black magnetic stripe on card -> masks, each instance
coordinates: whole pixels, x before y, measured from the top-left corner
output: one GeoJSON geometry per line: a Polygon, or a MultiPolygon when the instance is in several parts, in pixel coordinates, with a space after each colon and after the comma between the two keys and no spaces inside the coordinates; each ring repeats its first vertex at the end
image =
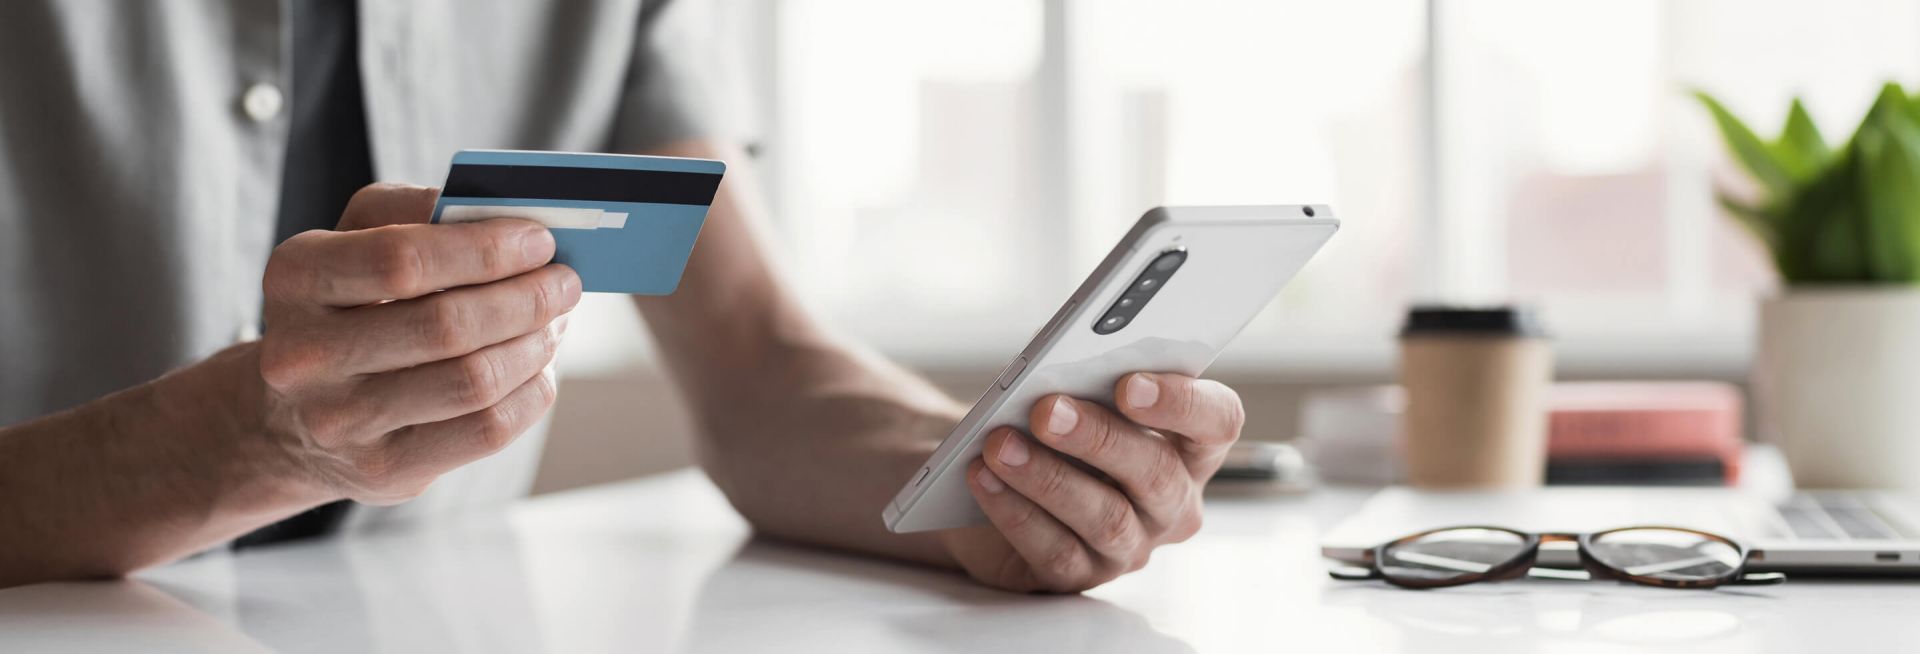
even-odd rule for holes
{"type": "Polygon", "coordinates": [[[722,178],[720,174],[673,171],[564,167],[460,164],[452,166],[443,195],[449,197],[553,199],[583,201],[710,205],[722,178]]]}

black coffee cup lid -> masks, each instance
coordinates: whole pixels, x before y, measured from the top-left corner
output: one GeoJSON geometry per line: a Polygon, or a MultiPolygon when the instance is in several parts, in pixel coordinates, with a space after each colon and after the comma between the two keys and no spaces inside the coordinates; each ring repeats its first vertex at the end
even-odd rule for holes
{"type": "Polygon", "coordinates": [[[1464,335],[1544,337],[1545,332],[1531,308],[1520,306],[1468,307],[1438,305],[1418,305],[1409,310],[1406,322],[1400,336],[1433,335],[1464,335]]]}

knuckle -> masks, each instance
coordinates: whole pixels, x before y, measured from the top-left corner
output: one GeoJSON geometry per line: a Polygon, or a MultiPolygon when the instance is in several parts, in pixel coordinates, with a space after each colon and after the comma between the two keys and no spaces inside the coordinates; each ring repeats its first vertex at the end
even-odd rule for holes
{"type": "Polygon", "coordinates": [[[362,485],[385,494],[390,494],[402,488],[399,468],[383,451],[371,448],[352,457],[350,461],[354,474],[362,485]]]}
{"type": "Polygon", "coordinates": [[[559,297],[561,292],[558,287],[562,276],[558,274],[543,274],[533,281],[531,290],[533,314],[541,319],[545,320],[557,315],[560,305],[559,297]]]}
{"type": "Polygon", "coordinates": [[[421,288],[427,276],[423,250],[412,240],[388,231],[387,237],[374,240],[371,272],[380,291],[392,297],[411,297],[430,289],[421,288]]]}
{"type": "Polygon", "coordinates": [[[562,340],[560,330],[550,325],[541,329],[538,341],[540,361],[551,361],[557,354],[562,340]]]}
{"type": "Polygon", "coordinates": [[[324,447],[335,447],[351,441],[353,433],[353,421],[350,413],[336,408],[318,407],[306,407],[301,410],[299,416],[300,428],[315,442],[324,447]]]}
{"type": "MultiPolygon", "coordinates": [[[[1072,493],[1072,483],[1074,479],[1071,475],[1067,466],[1056,461],[1048,461],[1038,466],[1039,470],[1035,481],[1038,495],[1046,497],[1061,497],[1072,493]]],[[[1037,454],[1035,458],[1036,463],[1040,461],[1037,454]]]]}
{"type": "Polygon", "coordinates": [[[1178,419],[1185,421],[1195,418],[1201,411],[1201,404],[1198,397],[1199,391],[1195,384],[1190,383],[1176,384],[1167,384],[1163,382],[1163,388],[1172,392],[1164,392],[1163,405],[1168,414],[1178,419]],[[1167,389],[1168,385],[1173,388],[1167,389]]]}
{"type": "Polygon", "coordinates": [[[322,358],[310,348],[284,338],[267,338],[260,348],[259,371],[262,379],[270,389],[284,393],[295,389],[311,376],[314,365],[322,358]]]}
{"type": "Polygon", "coordinates": [[[1183,462],[1168,446],[1156,448],[1157,453],[1148,469],[1140,490],[1149,500],[1169,497],[1185,489],[1191,482],[1183,462]]]}
{"type": "Polygon", "coordinates": [[[1091,420],[1092,424],[1089,429],[1087,456],[1094,459],[1110,461],[1122,456],[1126,446],[1123,440],[1127,436],[1112,418],[1097,414],[1097,418],[1091,420]]]}
{"type": "Polygon", "coordinates": [[[476,353],[459,358],[457,369],[458,373],[450,391],[450,399],[457,407],[481,407],[491,405],[497,397],[501,375],[492,358],[484,353],[476,353]]]}
{"type": "Polygon", "coordinates": [[[554,406],[557,402],[557,385],[552,375],[548,371],[544,370],[537,375],[533,381],[536,394],[536,404],[539,413],[543,414],[554,406]]]}
{"type": "Polygon", "coordinates": [[[1084,556],[1079,545],[1066,539],[1048,548],[1043,554],[1039,563],[1038,569],[1049,577],[1059,580],[1069,579],[1078,576],[1081,572],[1084,556]]]}
{"type": "Polygon", "coordinates": [[[519,233],[513,225],[505,224],[501,221],[481,222],[475,230],[476,237],[480,242],[475,250],[478,254],[481,269],[487,277],[496,278],[504,277],[514,272],[513,266],[517,258],[506,253],[517,253],[515,235],[519,233]]]}
{"type": "Polygon", "coordinates": [[[464,352],[464,342],[471,319],[470,314],[464,304],[452,300],[448,294],[439,294],[425,301],[423,316],[417,323],[419,343],[433,353],[445,356],[464,352]]]}
{"type": "Polygon", "coordinates": [[[355,191],[349,200],[347,207],[357,209],[377,201],[381,196],[395,192],[398,184],[390,182],[376,182],[362,187],[355,191]]]}
{"type": "Polygon", "coordinates": [[[304,254],[315,237],[311,231],[293,236],[274,248],[268,259],[263,278],[262,286],[263,294],[269,299],[288,299],[296,296],[306,288],[304,254]]]}
{"type": "Polygon", "coordinates": [[[473,436],[483,451],[490,453],[499,451],[511,443],[517,435],[517,422],[515,416],[511,410],[501,405],[495,405],[480,413],[480,419],[477,424],[473,436]]]}
{"type": "Polygon", "coordinates": [[[1107,502],[1097,520],[1093,536],[1100,550],[1107,552],[1130,552],[1138,547],[1140,536],[1134,525],[1133,511],[1130,505],[1123,501],[1115,501],[1107,502]]]}
{"type": "Polygon", "coordinates": [[[1191,538],[1199,532],[1205,522],[1202,510],[1196,505],[1185,511],[1181,519],[1177,521],[1169,534],[1170,542],[1183,542],[1191,538]]]}
{"type": "Polygon", "coordinates": [[[1010,533],[1025,533],[1033,530],[1037,523],[1039,518],[1038,510],[1029,506],[1010,512],[1004,519],[1004,529],[1010,533]]]}

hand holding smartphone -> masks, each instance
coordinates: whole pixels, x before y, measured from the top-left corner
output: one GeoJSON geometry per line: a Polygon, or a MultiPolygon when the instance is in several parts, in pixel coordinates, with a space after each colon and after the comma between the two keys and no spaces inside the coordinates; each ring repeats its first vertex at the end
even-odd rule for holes
{"type": "Polygon", "coordinates": [[[1339,228],[1327,206],[1161,207],[1144,215],[1087,279],[1007,366],[922,468],[918,470],[883,512],[889,530],[905,533],[978,524],[985,518],[967,486],[968,465],[980,456],[989,430],[1006,425],[1030,434],[1028,418],[1035,402],[1048,395],[1061,394],[1113,406],[1115,382],[1130,372],[1154,372],[1197,377],[1339,228]]]}

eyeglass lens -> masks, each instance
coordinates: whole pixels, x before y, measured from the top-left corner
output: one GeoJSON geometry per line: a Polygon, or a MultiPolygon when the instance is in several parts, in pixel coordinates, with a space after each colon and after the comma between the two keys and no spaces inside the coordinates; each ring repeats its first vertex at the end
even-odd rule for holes
{"type": "Polygon", "coordinates": [[[1523,554],[1527,547],[1527,539],[1520,534],[1494,529],[1464,528],[1432,532],[1412,539],[1394,543],[1382,549],[1378,568],[1385,577],[1401,580],[1435,582],[1482,574],[1523,554]]]}
{"type": "Polygon", "coordinates": [[[1742,563],[1742,555],[1736,546],[1720,538],[1678,530],[1654,528],[1634,528],[1597,534],[1590,539],[1589,553],[1601,563],[1630,575],[1673,581],[1688,581],[1723,578],[1733,574],[1742,563]]]}

